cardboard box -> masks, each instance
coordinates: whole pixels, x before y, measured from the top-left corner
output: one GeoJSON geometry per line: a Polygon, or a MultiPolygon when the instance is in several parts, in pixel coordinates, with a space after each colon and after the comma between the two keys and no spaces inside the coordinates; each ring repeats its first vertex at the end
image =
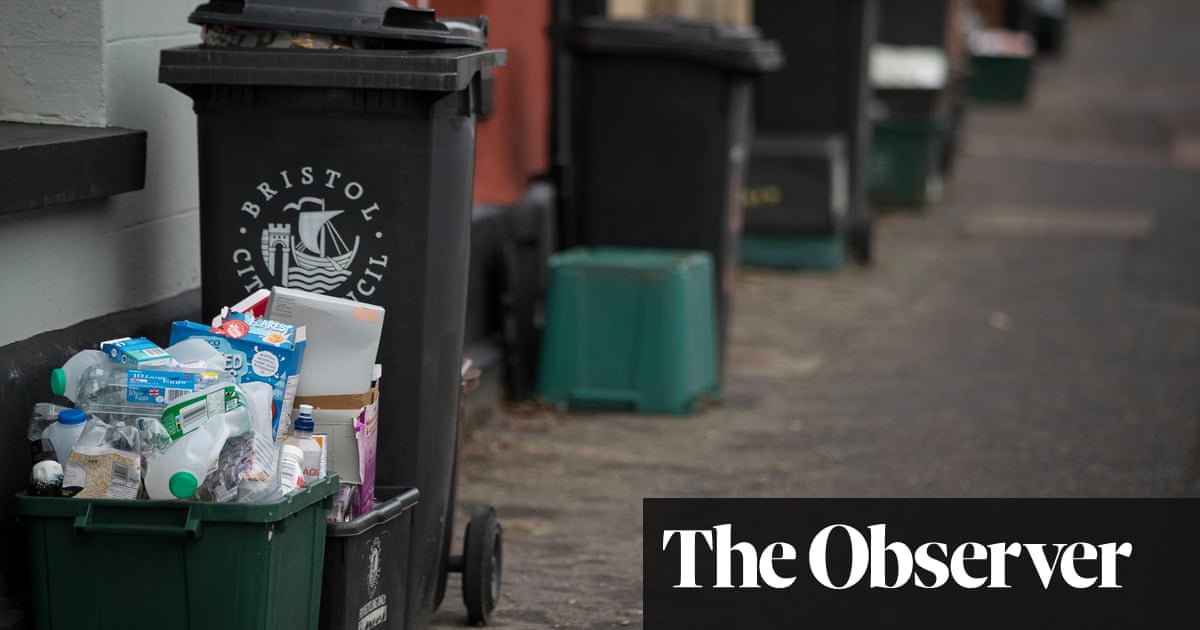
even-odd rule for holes
{"type": "MultiPolygon", "coordinates": [[[[272,425],[277,437],[281,427],[288,426],[307,345],[305,328],[259,319],[252,322],[238,320],[236,325],[227,325],[217,328],[193,322],[181,321],[173,323],[170,343],[174,344],[184,339],[195,337],[202,339],[225,355],[227,372],[239,382],[263,382],[273,386],[272,425]]],[[[226,324],[236,323],[230,320],[226,324]]]]}
{"type": "Polygon", "coordinates": [[[367,391],[371,387],[385,311],[382,307],[305,291],[276,287],[272,291],[267,310],[267,319],[307,328],[308,342],[305,357],[305,369],[300,375],[297,394],[301,396],[325,396],[367,391]]]}
{"type": "Polygon", "coordinates": [[[370,390],[360,394],[321,396],[298,396],[295,400],[296,408],[301,404],[313,405],[314,434],[326,435],[327,469],[338,474],[342,482],[360,486],[358,499],[366,504],[358,506],[355,514],[369,511],[374,492],[378,436],[379,382],[375,381],[370,390]]]}
{"type": "Polygon", "coordinates": [[[171,357],[166,351],[149,340],[143,337],[135,338],[126,337],[101,342],[100,349],[107,354],[115,361],[128,365],[138,367],[166,366],[171,364],[171,357]]]}

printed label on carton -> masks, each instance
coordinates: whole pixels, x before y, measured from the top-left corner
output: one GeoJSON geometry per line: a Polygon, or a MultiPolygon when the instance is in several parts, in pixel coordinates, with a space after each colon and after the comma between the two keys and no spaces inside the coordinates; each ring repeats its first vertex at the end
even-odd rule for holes
{"type": "Polygon", "coordinates": [[[196,375],[192,373],[169,371],[137,370],[129,370],[127,374],[127,388],[126,401],[130,403],[145,404],[162,404],[170,402],[195,391],[196,375]]]}
{"type": "Polygon", "coordinates": [[[170,354],[147,338],[130,338],[129,337],[101,342],[100,348],[114,360],[132,366],[156,366],[169,365],[171,360],[170,354]]]}

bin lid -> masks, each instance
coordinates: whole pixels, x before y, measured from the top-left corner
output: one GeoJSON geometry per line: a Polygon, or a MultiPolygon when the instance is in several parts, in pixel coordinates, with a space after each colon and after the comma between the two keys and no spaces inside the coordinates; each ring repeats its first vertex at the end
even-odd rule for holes
{"type": "Polygon", "coordinates": [[[735,27],[700,21],[677,19],[647,20],[613,20],[602,18],[583,18],[571,27],[568,33],[568,44],[579,52],[679,59],[729,70],[751,73],[773,72],[784,67],[784,55],[776,41],[764,39],[757,27],[735,27]]]}
{"type": "Polygon", "coordinates": [[[358,36],[410,43],[416,47],[459,47],[486,48],[487,19],[482,17],[476,21],[454,20],[437,21],[434,9],[416,8],[401,0],[213,0],[197,7],[189,17],[189,22],[199,25],[223,25],[248,28],[358,36]]]}
{"type": "Polygon", "coordinates": [[[317,51],[313,50],[223,47],[197,45],[162,50],[160,54],[159,80],[187,93],[190,85],[230,85],[400,90],[454,92],[465,90],[483,70],[503,65],[507,56],[504,50],[478,50],[466,48],[410,51],[386,50],[355,50],[317,51]]]}

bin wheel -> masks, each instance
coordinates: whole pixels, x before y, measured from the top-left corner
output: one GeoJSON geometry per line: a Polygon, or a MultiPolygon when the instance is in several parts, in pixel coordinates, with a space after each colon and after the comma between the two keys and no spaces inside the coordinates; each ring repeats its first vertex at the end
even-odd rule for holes
{"type": "Polygon", "coordinates": [[[500,595],[502,568],[502,542],[501,529],[493,507],[475,506],[472,511],[470,520],[466,527],[463,560],[463,599],[467,609],[469,623],[476,625],[486,625],[500,595]]]}
{"type": "Polygon", "coordinates": [[[873,237],[871,225],[869,223],[865,225],[861,225],[852,227],[849,232],[849,245],[851,253],[855,260],[861,263],[867,264],[871,262],[873,257],[873,237]]]}

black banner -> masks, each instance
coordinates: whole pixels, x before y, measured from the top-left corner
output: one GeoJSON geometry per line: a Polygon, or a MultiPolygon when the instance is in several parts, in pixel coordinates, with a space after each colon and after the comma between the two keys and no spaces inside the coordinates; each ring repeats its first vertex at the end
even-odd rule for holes
{"type": "Polygon", "coordinates": [[[882,500],[648,499],[644,501],[644,589],[645,627],[651,630],[727,628],[1145,628],[1200,627],[1200,499],[882,500]]]}

